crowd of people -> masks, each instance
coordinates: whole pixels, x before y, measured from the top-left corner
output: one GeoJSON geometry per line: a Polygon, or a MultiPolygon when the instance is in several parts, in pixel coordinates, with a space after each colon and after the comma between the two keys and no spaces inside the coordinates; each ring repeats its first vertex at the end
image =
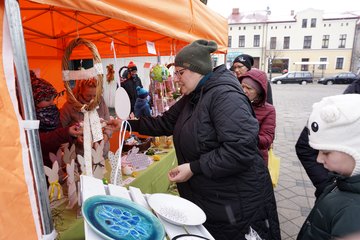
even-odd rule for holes
{"type": "MultiPolygon", "coordinates": [[[[186,46],[176,54],[174,63],[175,69],[174,75],[182,96],[179,100],[160,116],[152,116],[148,97],[149,93],[143,86],[137,72],[137,66],[131,60],[125,73],[120,76],[123,80],[121,84],[128,94],[131,105],[131,111],[137,117],[128,121],[133,131],[152,136],[173,136],[178,165],[169,171],[168,176],[169,180],[176,183],[180,196],[198,205],[205,213],[207,218],[204,225],[216,240],[244,239],[251,229],[262,239],[281,239],[280,228],[274,191],[268,169],[268,152],[274,142],[276,123],[276,111],[273,105],[271,88],[265,72],[253,67],[254,61],[250,55],[242,54],[235,58],[229,70],[224,64],[213,68],[211,56],[217,49],[217,44],[213,41],[199,39],[186,46]]],[[[344,94],[325,98],[315,104],[306,126],[300,135],[296,147],[296,152],[308,175],[316,188],[317,201],[298,235],[298,239],[360,239],[360,222],[355,220],[360,212],[360,149],[358,137],[360,129],[360,110],[356,110],[360,103],[360,95],[346,93],[360,93],[360,83],[354,83],[348,87],[344,94]]],[[[40,137],[45,165],[49,165],[48,155],[64,143],[78,143],[77,153],[82,154],[82,131],[77,124],[83,120],[83,113],[78,111],[67,101],[60,110],[53,104],[58,92],[45,80],[38,78],[32,74],[33,91],[37,117],[40,121],[40,137]]],[[[108,123],[104,133],[104,140],[107,146],[104,151],[105,158],[109,149],[108,141],[113,132],[120,129],[123,120],[110,118],[108,108],[102,98],[96,112],[108,123]]],[[[78,81],[73,91],[77,99],[85,105],[95,97],[96,80],[78,81]]]]}

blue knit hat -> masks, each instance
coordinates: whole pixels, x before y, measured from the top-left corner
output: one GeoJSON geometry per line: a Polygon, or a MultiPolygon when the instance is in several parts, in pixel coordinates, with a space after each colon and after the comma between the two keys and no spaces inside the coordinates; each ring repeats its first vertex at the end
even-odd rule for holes
{"type": "Polygon", "coordinates": [[[148,95],[148,91],[146,89],[142,88],[139,86],[136,88],[138,97],[142,98],[146,98],[148,95]]]}

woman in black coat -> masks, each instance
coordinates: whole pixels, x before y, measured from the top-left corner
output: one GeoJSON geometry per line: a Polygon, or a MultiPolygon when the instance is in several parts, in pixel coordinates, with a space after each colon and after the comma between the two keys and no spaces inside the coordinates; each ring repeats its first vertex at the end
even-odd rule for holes
{"type": "Polygon", "coordinates": [[[214,41],[198,40],[180,50],[175,59],[175,74],[183,95],[181,99],[160,117],[143,117],[136,121],[130,119],[132,129],[141,133],[154,136],[173,135],[174,143],[178,162],[178,166],[169,172],[170,181],[176,182],[181,197],[188,199],[203,209],[207,217],[204,225],[216,240],[238,240],[245,239],[245,234],[249,233],[250,227],[256,231],[262,239],[280,239],[280,232],[275,199],[270,177],[257,146],[259,127],[250,103],[243,91],[236,77],[223,65],[212,70],[212,63],[210,54],[218,49],[214,41]]]}

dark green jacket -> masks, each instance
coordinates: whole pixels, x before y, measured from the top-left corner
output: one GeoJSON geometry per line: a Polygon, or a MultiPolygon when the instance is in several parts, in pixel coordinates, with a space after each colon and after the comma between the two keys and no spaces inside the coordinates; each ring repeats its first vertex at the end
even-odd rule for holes
{"type": "Polygon", "coordinates": [[[311,240],[334,239],[338,237],[343,237],[355,233],[360,233],[360,175],[348,177],[337,176],[335,182],[324,190],[324,193],[320,196],[311,212],[303,225],[297,238],[299,240],[311,240]]]}

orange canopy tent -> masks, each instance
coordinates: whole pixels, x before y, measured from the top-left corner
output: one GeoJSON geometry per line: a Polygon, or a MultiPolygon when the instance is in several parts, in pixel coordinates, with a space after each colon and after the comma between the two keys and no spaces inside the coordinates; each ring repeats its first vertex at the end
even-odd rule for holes
{"type": "MultiPolygon", "coordinates": [[[[227,53],[227,20],[210,9],[198,0],[179,0],[175,1],[159,0],[144,1],[124,0],[38,0],[28,1],[20,0],[21,15],[28,60],[31,69],[41,69],[41,77],[47,79],[59,90],[64,89],[61,77],[61,59],[64,54],[64,50],[70,41],[78,37],[85,38],[95,44],[102,58],[113,58],[114,54],[110,44],[114,43],[115,54],[118,58],[125,57],[145,56],[149,55],[146,42],[153,42],[159,55],[166,56],[175,55],[177,51],[187,44],[199,38],[207,39],[216,41],[219,47],[219,53],[227,53]]],[[[71,57],[79,59],[86,58],[91,58],[91,54],[86,47],[74,49],[71,57]]]]}
{"type": "MultiPolygon", "coordinates": [[[[96,45],[102,58],[113,57],[114,54],[110,47],[112,41],[116,50],[116,57],[147,56],[146,40],[155,43],[156,50],[162,55],[169,55],[194,40],[201,38],[215,40],[219,46],[219,52],[226,53],[227,39],[227,23],[225,19],[210,10],[198,0],[179,0],[175,1],[161,0],[143,1],[121,0],[42,0],[26,1],[6,0],[0,2],[0,49],[2,57],[0,61],[0,118],[2,122],[0,126],[0,147],[3,159],[0,163],[1,184],[0,191],[0,236],[4,239],[54,239],[54,232],[52,224],[42,220],[50,215],[47,201],[41,201],[47,198],[46,188],[43,181],[38,186],[36,180],[40,178],[41,158],[34,108],[29,78],[29,67],[42,69],[41,77],[48,79],[58,88],[63,85],[61,77],[61,59],[68,42],[77,37],[87,38],[96,45]],[[15,83],[15,69],[19,80],[15,83]]],[[[73,57],[85,58],[90,56],[82,49],[73,52],[73,57]]]]}

